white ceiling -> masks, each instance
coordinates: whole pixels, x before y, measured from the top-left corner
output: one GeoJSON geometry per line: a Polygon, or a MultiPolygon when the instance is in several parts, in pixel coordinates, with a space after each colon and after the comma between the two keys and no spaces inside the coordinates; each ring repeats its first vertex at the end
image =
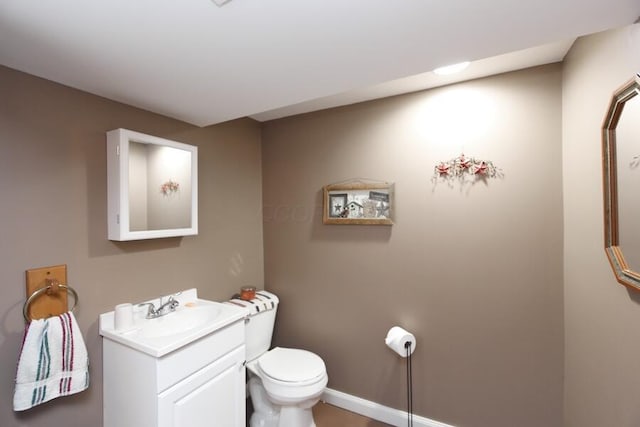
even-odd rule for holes
{"type": "Polygon", "coordinates": [[[533,1],[489,0],[233,0],[220,7],[210,0],[0,0],[0,64],[101,96],[202,126],[247,116],[263,120],[437,86],[457,81],[561,60],[575,37],[633,23],[640,14],[640,0],[539,0],[533,1]],[[464,60],[477,61],[460,77],[439,80],[428,70],[464,60]]]}

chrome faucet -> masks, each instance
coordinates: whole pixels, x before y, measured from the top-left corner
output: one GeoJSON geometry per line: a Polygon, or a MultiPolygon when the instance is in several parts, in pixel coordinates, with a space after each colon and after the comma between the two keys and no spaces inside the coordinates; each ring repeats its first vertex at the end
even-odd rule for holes
{"type": "Polygon", "coordinates": [[[148,319],[153,319],[167,314],[174,311],[179,306],[179,302],[171,296],[170,296],[167,302],[163,303],[156,309],[154,303],[142,303],[138,304],[139,307],[144,306],[148,306],[146,317],[148,319]]]}

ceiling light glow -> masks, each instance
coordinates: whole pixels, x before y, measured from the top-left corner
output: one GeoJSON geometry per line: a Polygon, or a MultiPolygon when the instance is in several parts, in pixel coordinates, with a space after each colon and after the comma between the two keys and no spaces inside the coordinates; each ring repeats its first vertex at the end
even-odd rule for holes
{"type": "Polygon", "coordinates": [[[442,67],[437,68],[433,70],[434,73],[440,75],[447,75],[457,73],[465,69],[469,66],[470,62],[466,61],[467,62],[463,62],[442,67]]]}

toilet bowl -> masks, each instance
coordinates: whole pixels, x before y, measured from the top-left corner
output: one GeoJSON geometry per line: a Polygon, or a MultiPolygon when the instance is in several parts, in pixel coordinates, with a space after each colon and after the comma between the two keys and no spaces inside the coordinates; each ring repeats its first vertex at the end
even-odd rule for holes
{"type": "Polygon", "coordinates": [[[328,378],[325,365],[321,358],[313,353],[305,350],[276,347],[246,365],[250,373],[249,388],[254,408],[250,421],[250,427],[315,427],[312,414],[312,407],[317,403],[327,384],[328,378]]]}

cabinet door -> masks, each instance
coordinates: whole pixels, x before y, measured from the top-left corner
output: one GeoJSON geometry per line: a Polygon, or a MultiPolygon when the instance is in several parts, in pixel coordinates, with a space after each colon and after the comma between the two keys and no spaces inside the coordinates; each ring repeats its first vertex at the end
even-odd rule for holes
{"type": "Polygon", "coordinates": [[[245,427],[245,385],[244,346],[238,349],[192,375],[159,395],[159,427],[245,427]]]}

